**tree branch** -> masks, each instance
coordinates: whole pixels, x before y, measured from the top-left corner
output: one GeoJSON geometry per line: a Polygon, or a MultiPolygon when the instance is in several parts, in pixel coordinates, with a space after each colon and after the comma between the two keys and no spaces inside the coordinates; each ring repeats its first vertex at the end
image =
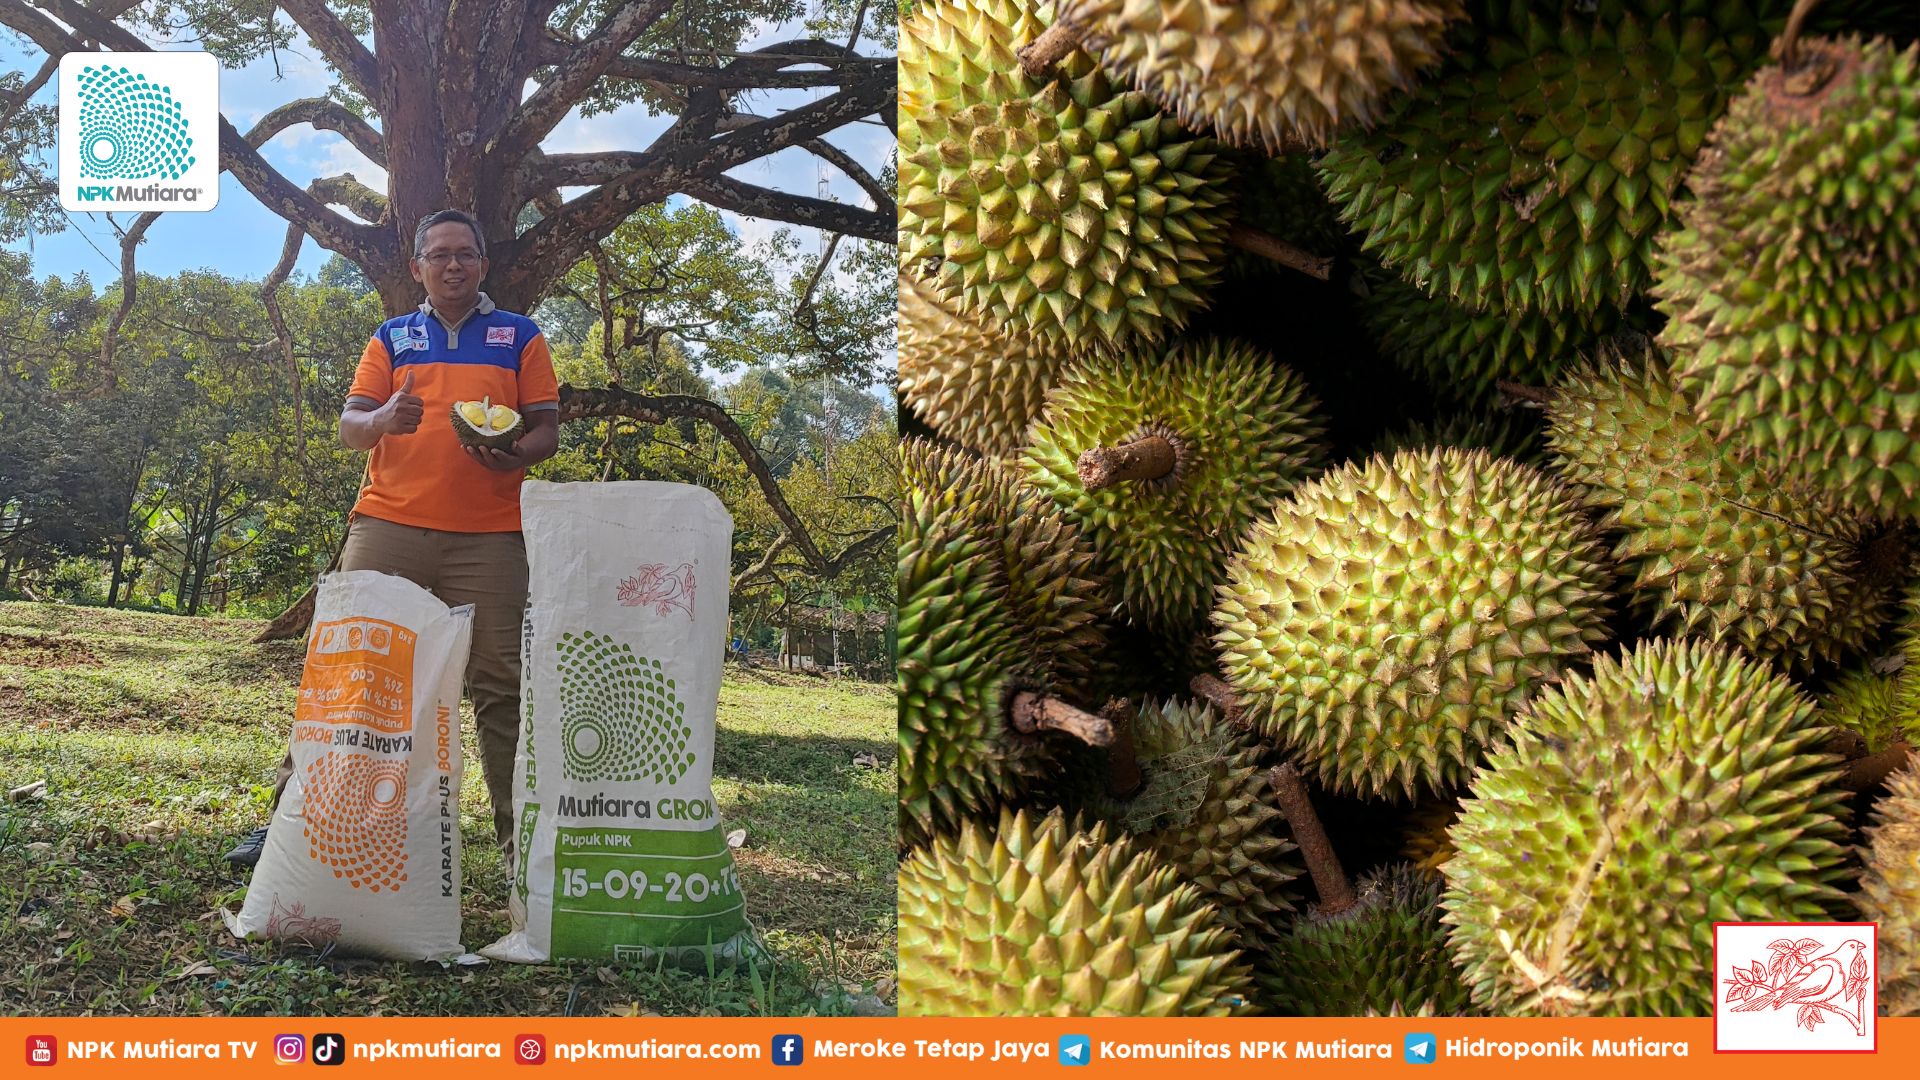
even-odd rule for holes
{"type": "Polygon", "coordinates": [[[351,172],[337,176],[317,179],[309,185],[308,192],[324,204],[344,206],[366,221],[376,223],[386,220],[389,209],[388,198],[358,181],[351,172]]]}
{"type": "Polygon", "coordinates": [[[869,210],[821,199],[756,187],[726,177],[687,182],[679,189],[684,193],[716,207],[751,217],[785,222],[885,243],[897,240],[897,218],[894,212],[869,210]]]}
{"type": "MultiPolygon", "coordinates": [[[[499,261],[516,267],[500,291],[537,298],[592,245],[611,233],[635,208],[687,189],[690,183],[822,135],[855,117],[872,113],[896,94],[894,80],[889,77],[845,89],[824,99],[712,139],[699,134],[714,118],[717,96],[703,108],[698,96],[680,120],[635,160],[636,168],[571,201],[523,235],[501,244],[499,261]]],[[[820,207],[820,214],[835,219],[854,235],[894,237],[894,224],[890,219],[882,226],[878,215],[842,207],[835,211],[820,207]]]]}
{"type": "Polygon", "coordinates": [[[377,67],[373,55],[327,7],[323,0],[279,0],[279,7],[289,15],[351,87],[369,101],[379,101],[377,67]]]}
{"type": "Polygon", "coordinates": [[[50,55],[37,73],[24,84],[19,94],[7,103],[6,109],[0,112],[0,129],[4,129],[35,94],[39,92],[58,69],[60,57],[50,55]]]}
{"type": "Polygon", "coordinates": [[[160,212],[146,212],[139,216],[132,227],[121,237],[121,260],[122,296],[118,308],[111,317],[103,335],[100,361],[105,379],[105,388],[110,394],[117,386],[117,377],[113,363],[113,356],[119,332],[134,305],[137,286],[135,250],[152,224],[158,220],[160,212]]]}
{"type": "Polygon", "coordinates": [[[517,161],[542,141],[593,87],[613,60],[664,15],[674,0],[634,0],[615,9],[558,67],[553,77],[521,105],[497,135],[484,140],[487,154],[509,162],[517,161]]]}
{"type": "Polygon", "coordinates": [[[822,139],[813,139],[804,144],[807,150],[832,164],[861,188],[874,202],[876,210],[890,221],[897,221],[897,210],[892,191],[885,187],[849,154],[822,139]]]}
{"type": "Polygon", "coordinates": [[[232,173],[265,207],[292,223],[300,226],[320,244],[364,266],[376,266],[393,253],[395,243],[391,230],[350,222],[295,185],[266,162],[223,116],[221,120],[221,159],[224,170],[232,173]]]}
{"type": "Polygon", "coordinates": [[[384,142],[381,135],[366,121],[335,101],[317,97],[301,99],[283,105],[264,116],[246,135],[246,142],[255,147],[262,146],[288,127],[303,123],[340,134],[372,162],[385,168],[387,163],[384,142]]]}
{"type": "Polygon", "coordinates": [[[754,476],[770,508],[779,519],[793,546],[816,576],[831,580],[847,566],[868,554],[895,536],[891,527],[871,533],[829,559],[821,553],[749,436],[722,406],[705,399],[683,395],[644,395],[615,385],[602,388],[576,388],[564,383],[561,388],[560,423],[587,418],[624,417],[648,424],[661,424],[676,418],[692,418],[708,423],[731,445],[754,476]]]}
{"type": "MultiPolygon", "coordinates": [[[[376,265],[386,252],[381,229],[353,224],[314,200],[268,164],[222,115],[219,146],[222,171],[230,172],[268,209],[301,226],[322,245],[364,265],[376,265]]],[[[71,0],[38,0],[51,14],[73,27],[75,32],[117,51],[147,52],[152,50],[135,35],[96,12],[71,0]]],[[[0,22],[22,31],[55,56],[82,50],[80,41],[65,32],[44,15],[18,0],[0,0],[0,22]]]]}
{"type": "Polygon", "coordinates": [[[737,592],[756,578],[770,573],[778,556],[791,545],[792,537],[784,530],[776,536],[759,561],[744,570],[734,578],[730,591],[737,592]]]}
{"type": "MultiPolygon", "coordinates": [[[[893,57],[864,57],[847,49],[813,39],[772,44],[750,53],[728,54],[735,62],[722,66],[688,64],[680,60],[620,56],[610,61],[603,74],[605,78],[646,83],[671,94],[692,87],[728,90],[807,88],[844,85],[878,74],[891,74],[896,66],[893,57]],[[811,70],[787,70],[801,64],[813,66],[811,70]]],[[[541,37],[532,48],[534,59],[542,65],[560,65],[582,44],[550,33],[541,37]]]]}

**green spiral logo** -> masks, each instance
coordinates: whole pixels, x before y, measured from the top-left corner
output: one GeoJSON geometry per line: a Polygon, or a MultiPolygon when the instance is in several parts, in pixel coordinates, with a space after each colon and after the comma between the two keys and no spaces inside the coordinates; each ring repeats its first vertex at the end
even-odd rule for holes
{"type": "Polygon", "coordinates": [[[636,656],[627,645],[589,632],[563,634],[556,646],[560,678],[559,704],[564,776],[569,781],[650,781],[658,786],[676,783],[696,759],[688,747],[693,732],[685,720],[683,703],[677,698],[675,681],[664,674],[660,660],[636,656]]]}
{"type": "Polygon", "coordinates": [[[124,67],[83,67],[78,79],[80,158],[83,176],[102,179],[145,179],[153,176],[177,181],[196,160],[191,153],[192,141],[180,106],[166,86],[160,86],[124,67]]]}

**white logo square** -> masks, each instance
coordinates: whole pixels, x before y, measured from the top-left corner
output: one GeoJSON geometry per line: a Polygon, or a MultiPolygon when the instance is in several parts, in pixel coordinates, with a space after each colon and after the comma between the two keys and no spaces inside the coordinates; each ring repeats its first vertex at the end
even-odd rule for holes
{"type": "Polygon", "coordinates": [[[1877,925],[1869,923],[1715,923],[1714,930],[1715,1004],[1715,1052],[1877,1052],[1877,925]]]}
{"type": "Polygon", "coordinates": [[[62,207],[69,211],[205,211],[216,207],[219,191],[219,64],[210,53],[168,52],[74,52],[61,57],[58,81],[58,182],[62,207]]]}
{"type": "Polygon", "coordinates": [[[485,344],[489,346],[511,346],[514,342],[515,328],[511,326],[486,328],[485,344]]]}

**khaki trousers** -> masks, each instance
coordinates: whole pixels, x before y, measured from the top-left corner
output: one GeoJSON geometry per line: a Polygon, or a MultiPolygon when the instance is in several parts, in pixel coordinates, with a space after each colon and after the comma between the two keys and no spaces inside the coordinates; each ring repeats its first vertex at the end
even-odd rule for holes
{"type": "MultiPolygon", "coordinates": [[[[361,516],[351,522],[341,561],[340,570],[373,570],[400,575],[425,588],[448,605],[474,604],[472,643],[465,679],[466,691],[474,706],[481,762],[492,805],[496,838],[505,849],[512,838],[513,767],[520,727],[520,647],[529,573],[522,533],[461,533],[433,530],[361,516]]],[[[273,798],[275,807],[294,768],[290,751],[280,765],[273,798]]]]}

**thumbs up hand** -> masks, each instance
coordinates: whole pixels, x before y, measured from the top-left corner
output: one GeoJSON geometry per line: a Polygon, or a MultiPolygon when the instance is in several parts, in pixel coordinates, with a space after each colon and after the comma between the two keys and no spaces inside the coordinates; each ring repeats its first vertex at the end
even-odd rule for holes
{"type": "Polygon", "coordinates": [[[384,435],[409,435],[418,429],[423,415],[423,400],[412,393],[414,385],[415,369],[410,365],[401,384],[385,404],[374,411],[379,430],[384,435]]]}

